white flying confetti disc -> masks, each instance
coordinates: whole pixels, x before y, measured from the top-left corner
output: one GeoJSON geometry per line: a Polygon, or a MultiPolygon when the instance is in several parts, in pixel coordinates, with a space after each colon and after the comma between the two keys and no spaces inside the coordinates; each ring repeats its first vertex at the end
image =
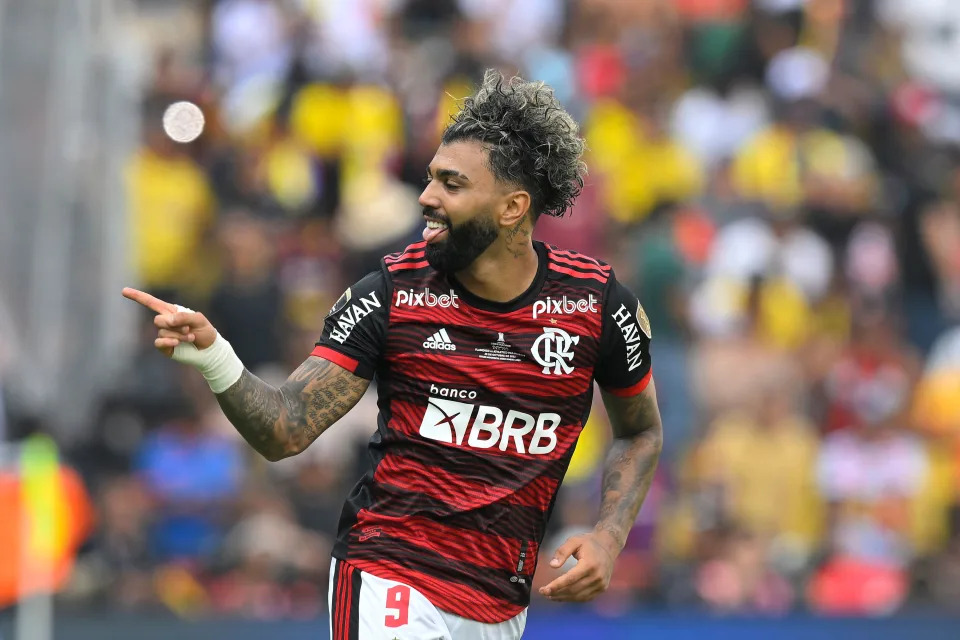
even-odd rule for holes
{"type": "Polygon", "coordinates": [[[180,143],[187,143],[196,139],[203,131],[205,120],[202,112],[196,104],[186,101],[182,101],[171,104],[165,111],[163,117],[163,128],[167,135],[173,140],[180,143]]]}

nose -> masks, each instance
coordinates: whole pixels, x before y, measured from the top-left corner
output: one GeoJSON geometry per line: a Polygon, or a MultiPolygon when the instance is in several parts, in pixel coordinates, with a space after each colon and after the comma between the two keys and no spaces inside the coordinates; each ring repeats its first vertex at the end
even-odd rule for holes
{"type": "Polygon", "coordinates": [[[441,208],[441,203],[436,191],[437,187],[435,181],[430,181],[424,188],[419,197],[418,201],[421,206],[426,208],[437,209],[441,208]]]}

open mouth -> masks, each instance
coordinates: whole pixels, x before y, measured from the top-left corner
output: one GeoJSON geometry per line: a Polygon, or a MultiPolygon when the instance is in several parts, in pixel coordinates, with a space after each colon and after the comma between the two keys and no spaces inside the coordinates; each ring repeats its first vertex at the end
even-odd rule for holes
{"type": "Polygon", "coordinates": [[[429,243],[434,241],[439,237],[447,232],[448,228],[447,223],[428,218],[426,221],[426,225],[423,231],[423,239],[429,243]]]}

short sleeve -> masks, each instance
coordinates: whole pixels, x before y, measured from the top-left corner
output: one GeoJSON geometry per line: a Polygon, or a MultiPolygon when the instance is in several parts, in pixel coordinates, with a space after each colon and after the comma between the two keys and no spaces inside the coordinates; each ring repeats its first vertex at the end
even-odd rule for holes
{"type": "Polygon", "coordinates": [[[651,331],[649,321],[637,297],[629,290],[617,281],[611,272],[603,307],[603,321],[599,357],[594,376],[599,385],[608,392],[625,397],[638,394],[645,389],[652,375],[650,351],[651,331]]]}
{"type": "Polygon", "coordinates": [[[359,376],[369,379],[373,378],[382,353],[385,340],[389,306],[389,286],[382,271],[376,271],[369,274],[346,290],[332,307],[325,318],[322,334],[311,354],[335,363],[359,376]]]}

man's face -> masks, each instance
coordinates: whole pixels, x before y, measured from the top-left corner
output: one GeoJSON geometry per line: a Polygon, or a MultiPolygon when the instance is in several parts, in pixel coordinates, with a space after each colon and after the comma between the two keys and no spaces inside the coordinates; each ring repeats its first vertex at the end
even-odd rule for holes
{"type": "Polygon", "coordinates": [[[495,216],[505,191],[486,166],[487,152],[478,141],[461,141],[440,146],[427,169],[427,184],[419,199],[426,222],[423,237],[427,242],[425,256],[432,267],[442,272],[456,272],[464,269],[474,262],[498,237],[501,228],[495,216]]]}

